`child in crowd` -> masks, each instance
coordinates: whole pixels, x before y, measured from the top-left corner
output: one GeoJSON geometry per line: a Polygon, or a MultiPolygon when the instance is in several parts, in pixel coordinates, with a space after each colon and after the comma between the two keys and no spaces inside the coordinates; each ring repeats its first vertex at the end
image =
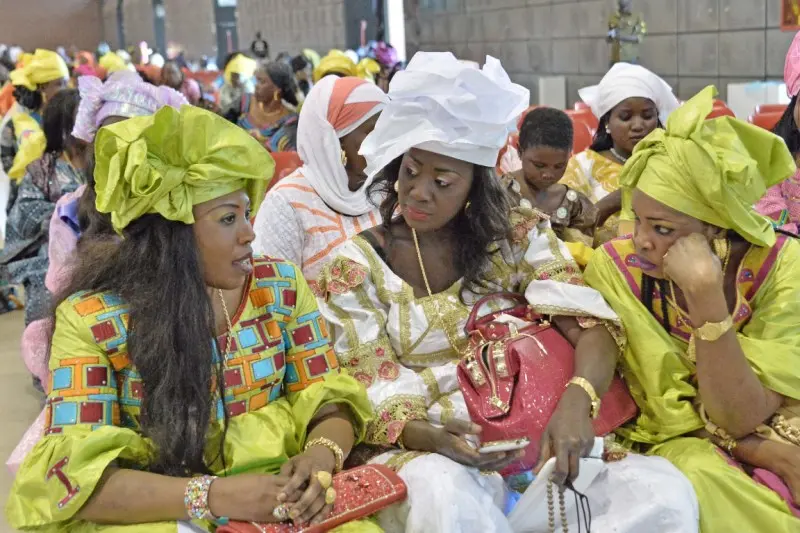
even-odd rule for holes
{"type": "Polygon", "coordinates": [[[527,114],[520,129],[519,140],[519,151],[522,162],[522,168],[505,176],[510,188],[519,198],[521,204],[526,203],[550,216],[552,227],[558,237],[567,242],[577,242],[592,246],[596,209],[590,200],[584,195],[559,182],[563,176],[571,156],[573,141],[573,127],[570,118],[561,110],[543,107],[534,109],[527,114]]]}

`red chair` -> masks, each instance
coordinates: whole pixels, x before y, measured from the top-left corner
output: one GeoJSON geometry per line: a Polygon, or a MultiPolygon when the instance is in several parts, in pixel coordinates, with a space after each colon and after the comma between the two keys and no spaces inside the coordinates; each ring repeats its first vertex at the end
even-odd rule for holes
{"type": "Polygon", "coordinates": [[[786,110],[788,106],[785,104],[763,104],[756,106],[754,114],[755,115],[771,113],[778,113],[783,114],[786,110]]]}
{"type": "Polygon", "coordinates": [[[593,141],[593,134],[588,125],[580,120],[573,120],[574,133],[573,146],[573,154],[577,154],[589,148],[593,141]]]}
{"type": "Polygon", "coordinates": [[[714,107],[711,112],[705,119],[708,120],[724,116],[729,116],[735,118],[735,114],[732,110],[727,107],[714,107]]]}
{"type": "Polygon", "coordinates": [[[770,131],[775,127],[783,115],[783,112],[772,112],[768,113],[757,113],[749,117],[748,121],[752,124],[767,130],[770,131]]]}
{"type": "Polygon", "coordinates": [[[599,121],[589,109],[583,109],[578,111],[574,110],[566,110],[565,112],[574,122],[579,121],[585,124],[593,135],[599,126],[599,121]]]}
{"type": "Polygon", "coordinates": [[[577,101],[574,105],[573,109],[576,111],[587,110],[591,111],[591,109],[589,105],[582,101],[577,101]]]}
{"type": "Polygon", "coordinates": [[[279,181],[292,173],[298,168],[303,165],[298,153],[293,151],[286,151],[284,152],[273,152],[271,155],[275,162],[275,171],[271,182],[267,190],[268,190],[275,186],[279,181]]]}

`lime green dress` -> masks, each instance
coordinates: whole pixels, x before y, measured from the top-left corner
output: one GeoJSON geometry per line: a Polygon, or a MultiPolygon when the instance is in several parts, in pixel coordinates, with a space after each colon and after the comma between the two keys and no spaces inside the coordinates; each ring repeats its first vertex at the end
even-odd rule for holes
{"type": "MultiPolygon", "coordinates": [[[[642,271],[631,238],[612,241],[595,251],[585,273],[586,282],[601,293],[620,317],[628,334],[628,344],[623,354],[622,371],[641,413],[636,421],[618,432],[636,449],[667,458],[690,479],[699,497],[701,533],[763,532],[800,532],[800,521],[792,515],[786,503],[774,492],[756,483],[742,469],[731,465],[721,451],[709,441],[686,436],[705,426],[693,405],[697,392],[694,382],[695,365],[686,357],[692,326],[669,311],[670,333],[663,328],[662,294],[655,290],[651,313],[641,302],[642,271]]],[[[800,399],[800,337],[797,326],[800,313],[800,244],[797,240],[781,236],[773,247],[752,246],[740,265],[737,280],[738,299],[733,316],[740,344],[752,367],[766,387],[789,398],[800,399]]]]}
{"type": "MultiPolygon", "coordinates": [[[[6,508],[8,522],[16,529],[53,532],[60,531],[85,532],[106,531],[163,533],[177,531],[177,522],[126,526],[101,526],[77,520],[74,516],[90,498],[107,466],[145,469],[155,453],[153,442],[142,436],[139,421],[143,390],[141,379],[126,350],[129,316],[125,303],[110,293],[78,293],[58,306],[50,363],[50,394],[47,401],[47,422],[44,436],[26,458],[17,475],[6,508]]],[[[309,423],[321,407],[336,403],[348,406],[352,412],[358,440],[362,439],[372,412],[364,387],[340,369],[329,341],[326,323],[317,310],[316,301],[299,270],[291,263],[256,258],[247,293],[234,317],[231,348],[224,358],[225,399],[216,401],[216,412],[207,439],[207,458],[216,474],[229,476],[249,472],[275,474],[287,459],[301,452],[309,423]],[[218,454],[224,409],[230,417],[224,448],[227,471],[223,473],[218,454]]],[[[358,531],[371,531],[374,526],[367,525],[358,531]]],[[[225,346],[222,337],[215,346],[225,346]]]]}

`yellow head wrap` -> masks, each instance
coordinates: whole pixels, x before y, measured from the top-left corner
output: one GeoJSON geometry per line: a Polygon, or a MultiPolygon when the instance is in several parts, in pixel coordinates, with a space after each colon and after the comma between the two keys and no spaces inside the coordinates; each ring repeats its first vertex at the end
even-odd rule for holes
{"type": "Polygon", "coordinates": [[[375,76],[380,73],[381,69],[380,64],[375,60],[371,58],[363,58],[357,65],[358,77],[373,82],[375,81],[375,76]]]}
{"type": "Polygon", "coordinates": [[[244,81],[253,77],[257,67],[257,61],[242,54],[239,54],[231,60],[226,67],[224,73],[225,82],[229,84],[231,83],[231,75],[234,73],[239,74],[240,78],[244,81]]]}
{"type": "Polygon", "coordinates": [[[30,90],[35,91],[38,85],[44,84],[52,81],[69,77],[69,71],[66,63],[57,53],[47,50],[41,49],[37,49],[33,56],[24,61],[24,65],[14,70],[10,73],[10,77],[11,81],[14,86],[23,86],[30,90]]]}
{"type": "Polygon", "coordinates": [[[638,144],[619,177],[625,196],[624,203],[629,207],[631,190],[637,189],[654,199],[680,212],[717,227],[734,230],[748,241],[759,246],[772,246],[775,241],[775,233],[769,221],[754,210],[753,206],[765,193],[767,189],[791,176],[796,170],[794,159],[781,138],[763,129],[730,117],[705,120],[713,107],[713,100],[718,92],[710,85],[670,115],[665,129],[656,129],[638,144]]]}
{"type": "Polygon", "coordinates": [[[145,214],[158,213],[167,219],[190,224],[194,223],[193,206],[245,188],[250,198],[252,211],[256,212],[274,172],[274,161],[267,151],[244,130],[215,114],[193,106],[184,105],[179,111],[167,105],[154,115],[132,118],[100,129],[95,140],[97,210],[110,214],[115,231],[120,232],[133,221],[145,214]]]}
{"type": "Polygon", "coordinates": [[[341,74],[345,76],[358,76],[358,72],[357,65],[341,51],[333,50],[323,58],[313,72],[313,80],[315,83],[327,75],[334,73],[341,74]]]}
{"type": "Polygon", "coordinates": [[[311,49],[304,49],[302,53],[311,64],[312,68],[316,68],[319,64],[321,60],[320,56],[315,50],[311,49]]]}
{"type": "Polygon", "coordinates": [[[125,70],[128,70],[128,64],[124,59],[114,52],[108,52],[99,59],[98,65],[109,74],[125,70]]]}

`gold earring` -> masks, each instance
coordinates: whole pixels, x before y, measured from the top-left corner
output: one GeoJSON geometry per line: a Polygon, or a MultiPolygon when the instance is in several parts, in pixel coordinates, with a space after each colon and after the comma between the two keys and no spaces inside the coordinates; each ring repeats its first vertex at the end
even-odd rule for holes
{"type": "Polygon", "coordinates": [[[399,181],[396,181],[393,186],[395,193],[399,193],[399,181]]]}
{"type": "Polygon", "coordinates": [[[464,214],[468,216],[471,205],[471,201],[467,201],[464,208],[464,214]]]}
{"type": "Polygon", "coordinates": [[[728,263],[730,259],[731,251],[731,245],[727,237],[719,237],[712,240],[712,247],[714,252],[719,258],[722,263],[723,274],[727,269],[728,263]]]}
{"type": "Polygon", "coordinates": [[[348,162],[348,159],[345,151],[342,149],[340,153],[340,156],[342,165],[346,167],[348,162]]]}
{"type": "Polygon", "coordinates": [[[273,100],[275,101],[279,101],[280,99],[280,93],[279,91],[275,91],[274,93],[273,100]]]}

